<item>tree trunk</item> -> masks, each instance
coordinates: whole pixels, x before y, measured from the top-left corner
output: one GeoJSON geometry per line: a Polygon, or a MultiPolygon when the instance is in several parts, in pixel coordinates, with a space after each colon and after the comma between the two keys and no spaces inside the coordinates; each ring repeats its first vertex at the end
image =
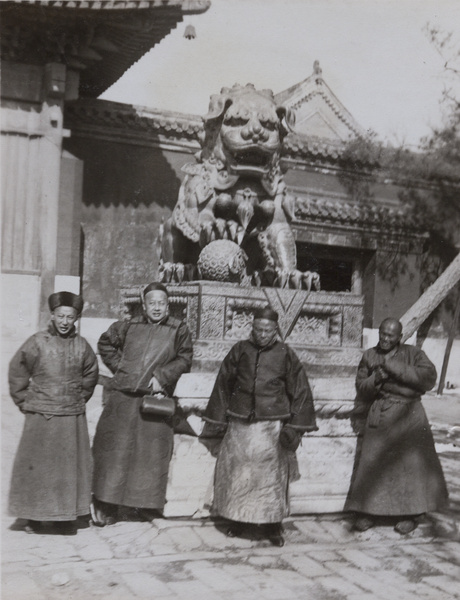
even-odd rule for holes
{"type": "Polygon", "coordinates": [[[403,316],[400,320],[403,326],[403,330],[402,343],[413,335],[418,328],[431,313],[444,299],[450,291],[460,280],[460,252],[437,280],[427,289],[417,301],[403,316]]]}

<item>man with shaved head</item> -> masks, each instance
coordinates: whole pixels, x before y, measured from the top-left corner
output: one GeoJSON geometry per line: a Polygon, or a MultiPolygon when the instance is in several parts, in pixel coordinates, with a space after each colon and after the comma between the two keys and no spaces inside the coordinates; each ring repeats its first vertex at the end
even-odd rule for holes
{"type": "Polygon", "coordinates": [[[419,517],[427,512],[441,509],[447,502],[447,490],[441,466],[436,453],[430,427],[421,402],[421,395],[432,388],[436,381],[436,369],[424,352],[414,346],[401,344],[402,324],[394,318],[387,318],[380,324],[378,345],[364,352],[356,377],[357,409],[368,413],[364,429],[361,450],[357,458],[345,509],[357,513],[354,528],[359,531],[365,531],[374,525],[376,517],[389,516],[396,520],[395,529],[400,534],[408,534],[417,527],[419,517]]]}

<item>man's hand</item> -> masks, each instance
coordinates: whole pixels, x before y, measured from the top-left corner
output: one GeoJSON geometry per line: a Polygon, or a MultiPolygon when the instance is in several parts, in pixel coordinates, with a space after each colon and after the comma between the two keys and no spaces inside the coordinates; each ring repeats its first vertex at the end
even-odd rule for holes
{"type": "Polygon", "coordinates": [[[379,384],[388,379],[389,375],[388,374],[382,366],[378,366],[376,370],[374,371],[375,377],[375,384],[379,384]]]}
{"type": "Polygon", "coordinates": [[[149,382],[149,387],[151,386],[153,394],[154,393],[155,393],[163,391],[163,389],[161,385],[157,379],[155,378],[157,377],[152,377],[150,381],[149,382]]]}
{"type": "Polygon", "coordinates": [[[296,451],[300,443],[302,436],[302,434],[291,427],[287,426],[283,426],[280,432],[279,441],[281,445],[286,449],[292,452],[296,451]]]}

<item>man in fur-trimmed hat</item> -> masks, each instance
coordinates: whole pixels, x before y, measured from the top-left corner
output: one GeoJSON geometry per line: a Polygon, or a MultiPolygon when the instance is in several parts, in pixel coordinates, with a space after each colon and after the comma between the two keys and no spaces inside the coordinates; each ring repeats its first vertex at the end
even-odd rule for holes
{"type": "Polygon", "coordinates": [[[228,536],[238,535],[248,523],[262,525],[266,535],[275,546],[284,546],[281,522],[288,514],[289,454],[296,451],[303,433],[317,429],[311,391],[305,371],[294,351],[277,337],[278,313],[267,307],[256,310],[250,339],[237,342],[223,361],[204,415],[205,425],[201,436],[206,446],[212,446],[211,440],[224,436],[218,454],[215,473],[213,513],[229,519],[228,536]]]}
{"type": "Polygon", "coordinates": [[[25,417],[24,429],[14,463],[9,499],[9,511],[11,515],[26,520],[25,530],[29,533],[35,533],[43,527],[43,522],[51,522],[55,532],[63,534],[76,534],[76,517],[89,515],[91,496],[91,454],[85,412],[85,404],[91,397],[98,378],[98,368],[96,356],[86,340],[76,333],[75,324],[83,309],[83,299],[78,295],[65,291],[51,294],[48,301],[52,319],[47,330],[36,333],[23,344],[10,362],[9,373],[10,394],[25,417]]]}

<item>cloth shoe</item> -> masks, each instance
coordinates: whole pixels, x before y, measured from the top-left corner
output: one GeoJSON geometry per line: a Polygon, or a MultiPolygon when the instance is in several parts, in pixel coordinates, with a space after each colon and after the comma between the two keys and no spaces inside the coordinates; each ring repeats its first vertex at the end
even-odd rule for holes
{"type": "Polygon", "coordinates": [[[56,521],[52,524],[54,528],[59,535],[72,536],[77,535],[77,525],[76,521],[56,521]]]}
{"type": "Polygon", "coordinates": [[[402,535],[404,535],[408,534],[413,531],[417,528],[418,524],[414,519],[403,519],[405,520],[398,521],[395,526],[394,530],[402,535]]]}
{"type": "Polygon", "coordinates": [[[274,546],[279,547],[283,547],[285,543],[284,538],[282,534],[282,527],[281,523],[275,523],[266,525],[265,530],[267,536],[269,540],[274,546]]]}
{"type": "Polygon", "coordinates": [[[117,506],[101,501],[94,497],[93,496],[93,501],[90,506],[91,518],[94,525],[101,527],[112,525],[117,522],[116,513],[117,515],[117,506]]]}
{"type": "Polygon", "coordinates": [[[230,524],[229,525],[226,531],[226,535],[231,538],[238,537],[242,534],[243,530],[243,526],[239,523],[235,522],[230,524]]]}
{"type": "Polygon", "coordinates": [[[152,523],[155,518],[157,518],[161,517],[161,513],[157,510],[156,509],[140,508],[136,508],[135,511],[140,521],[148,522],[152,523]]]}
{"type": "Polygon", "coordinates": [[[41,526],[41,522],[39,521],[32,520],[28,520],[25,526],[24,527],[24,531],[29,534],[35,534],[39,532],[41,526]]]}
{"type": "Polygon", "coordinates": [[[357,518],[356,519],[353,526],[353,528],[357,531],[362,532],[366,531],[374,526],[374,521],[371,517],[365,516],[361,516],[357,518]]]}

